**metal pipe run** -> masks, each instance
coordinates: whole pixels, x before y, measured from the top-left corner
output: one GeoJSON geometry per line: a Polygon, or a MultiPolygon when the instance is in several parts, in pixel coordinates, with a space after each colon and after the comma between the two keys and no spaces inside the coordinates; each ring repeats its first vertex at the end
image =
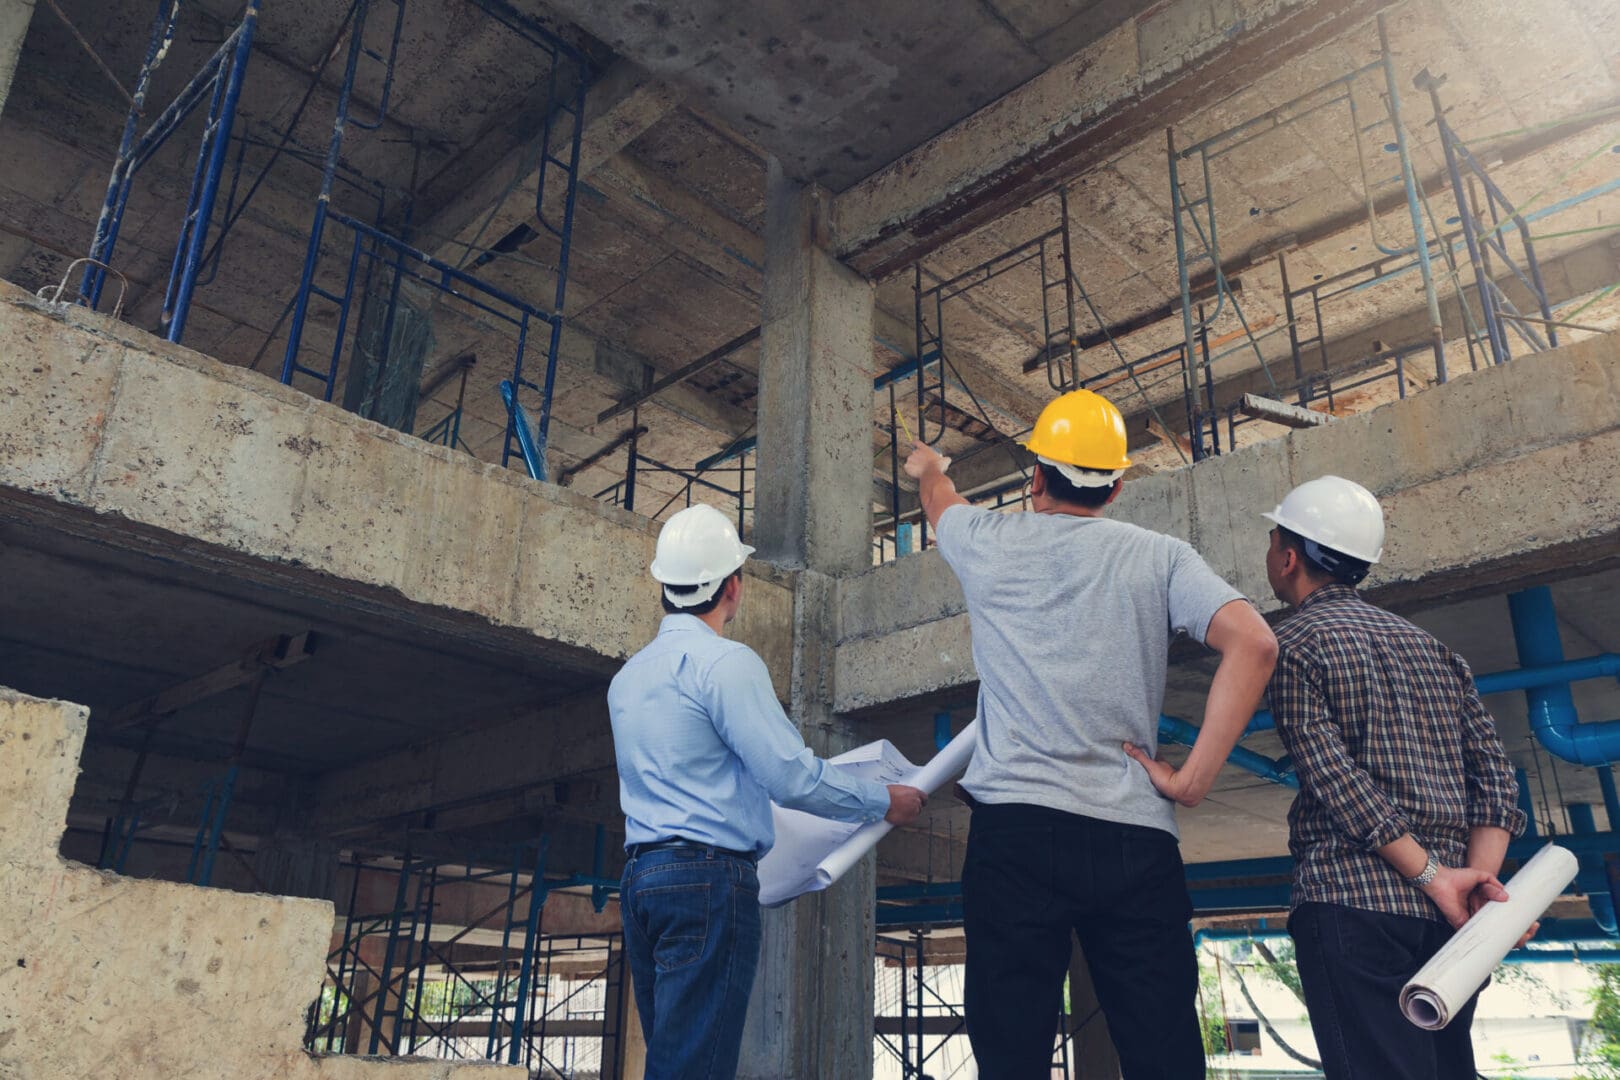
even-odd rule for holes
{"type": "MultiPolygon", "coordinates": [[[[1604,936],[1600,928],[1587,920],[1544,920],[1535,941],[1555,946],[1535,945],[1511,951],[1502,962],[1510,964],[1568,962],[1614,962],[1620,959],[1620,950],[1611,939],[1604,936]]],[[[1195,931],[1193,937],[1195,949],[1207,943],[1292,940],[1287,930],[1267,927],[1255,929],[1231,929],[1210,927],[1195,931]]]]}
{"type": "MultiPolygon", "coordinates": [[[[1299,783],[1297,776],[1283,762],[1274,760],[1240,746],[1236,746],[1227,759],[1229,764],[1280,785],[1298,789],[1299,783]]],[[[1159,740],[1190,747],[1194,744],[1200,729],[1187,721],[1161,714],[1159,721],[1159,740]]]]}
{"type": "MultiPolygon", "coordinates": [[[[1553,755],[1581,765],[1606,765],[1620,757],[1620,721],[1580,723],[1568,682],[1525,687],[1531,728],[1538,741],[1553,755]]],[[[1527,668],[1541,668],[1565,663],[1557,621],[1556,610],[1549,588],[1542,586],[1514,593],[1508,597],[1516,648],[1521,664],[1527,668]]]]}

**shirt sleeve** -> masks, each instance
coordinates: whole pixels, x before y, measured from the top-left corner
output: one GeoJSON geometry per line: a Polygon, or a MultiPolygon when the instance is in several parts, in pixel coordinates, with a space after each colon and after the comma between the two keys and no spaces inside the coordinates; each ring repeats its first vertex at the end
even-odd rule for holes
{"type": "Polygon", "coordinates": [[[1213,571],[1191,545],[1178,540],[1173,542],[1168,589],[1169,612],[1172,632],[1184,631],[1200,643],[1205,641],[1209,625],[1218,611],[1231,601],[1244,599],[1242,594],[1213,571]]]}
{"type": "Polygon", "coordinates": [[[954,504],[945,509],[936,525],[934,534],[936,545],[965,588],[975,569],[982,561],[976,557],[996,526],[1005,516],[985,509],[961,504],[954,504]]]}
{"type": "Polygon", "coordinates": [[[1504,829],[1515,837],[1521,835],[1526,826],[1526,815],[1517,805],[1518,790],[1514,771],[1498,735],[1493,718],[1481,701],[1468,664],[1461,656],[1452,653],[1451,662],[1466,688],[1461,726],[1463,758],[1466,775],[1467,819],[1469,827],[1492,827],[1504,829]]]}
{"type": "Polygon", "coordinates": [[[852,777],[813,754],[778,702],[765,664],[750,648],[730,649],[711,666],[704,684],[705,703],[717,733],[776,804],[835,820],[861,822],[878,820],[888,812],[889,798],[886,786],[852,777]]]}
{"type": "Polygon", "coordinates": [[[1326,811],[1335,824],[1348,838],[1371,853],[1411,831],[1409,822],[1394,801],[1352,757],[1326,698],[1320,666],[1294,648],[1283,648],[1270,684],[1270,702],[1281,741],[1294,762],[1301,785],[1326,811]]]}

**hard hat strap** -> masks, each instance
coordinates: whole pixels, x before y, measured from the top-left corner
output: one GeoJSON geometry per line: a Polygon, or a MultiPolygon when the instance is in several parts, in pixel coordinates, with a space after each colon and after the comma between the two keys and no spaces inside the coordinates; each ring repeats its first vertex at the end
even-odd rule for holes
{"type": "Polygon", "coordinates": [[[663,591],[666,599],[676,608],[687,608],[699,606],[713,598],[730,575],[730,573],[720,578],[697,586],[689,592],[674,592],[667,584],[663,591]]]}
{"type": "Polygon", "coordinates": [[[1307,537],[1301,536],[1302,546],[1308,561],[1347,585],[1357,585],[1369,575],[1371,565],[1364,560],[1357,559],[1326,547],[1307,537]]]}

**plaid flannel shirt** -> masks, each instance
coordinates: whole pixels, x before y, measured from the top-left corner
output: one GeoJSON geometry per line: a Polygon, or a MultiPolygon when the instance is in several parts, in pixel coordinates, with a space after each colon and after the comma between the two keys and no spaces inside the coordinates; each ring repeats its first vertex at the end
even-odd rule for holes
{"type": "Polygon", "coordinates": [[[1463,866],[1471,827],[1493,826],[1518,835],[1525,827],[1513,770],[1465,661],[1418,627],[1363,600],[1352,587],[1336,584],[1317,589],[1277,629],[1280,652],[1269,693],[1278,732],[1297,769],[1301,790],[1290,811],[1290,846],[1295,862],[1292,903],[1325,902],[1390,914],[1440,919],[1432,903],[1375,852],[1408,832],[1445,866],[1463,866]]]}

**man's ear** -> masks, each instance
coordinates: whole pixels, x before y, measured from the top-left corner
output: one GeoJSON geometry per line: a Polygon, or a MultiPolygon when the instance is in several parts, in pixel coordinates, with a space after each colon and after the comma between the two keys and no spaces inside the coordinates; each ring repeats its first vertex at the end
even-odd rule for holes
{"type": "Polygon", "coordinates": [[[1040,496],[1046,494],[1046,477],[1043,470],[1037,462],[1032,468],[1030,487],[1031,497],[1040,496]]]}
{"type": "Polygon", "coordinates": [[[1123,484],[1123,478],[1115,481],[1108,497],[1103,504],[1105,506],[1111,503],[1117,499],[1122,490],[1123,484]]]}

